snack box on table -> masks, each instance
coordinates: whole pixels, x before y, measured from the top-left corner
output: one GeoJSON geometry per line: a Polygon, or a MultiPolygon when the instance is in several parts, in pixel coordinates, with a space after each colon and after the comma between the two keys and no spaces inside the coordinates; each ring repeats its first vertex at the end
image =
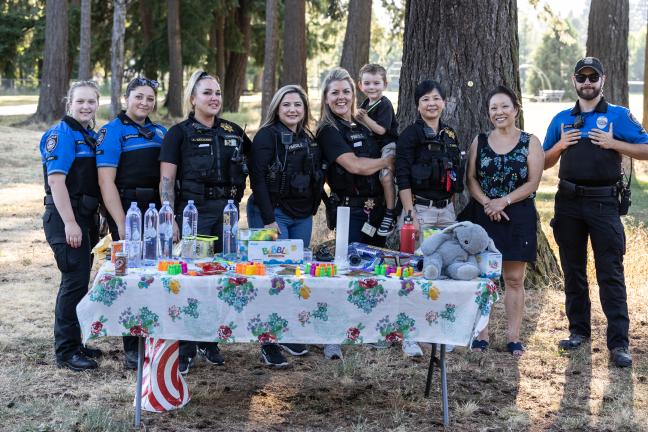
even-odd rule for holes
{"type": "Polygon", "coordinates": [[[242,261],[248,261],[248,242],[252,240],[257,241],[273,241],[278,239],[279,235],[276,229],[272,228],[252,228],[248,229],[239,229],[239,254],[242,261]]]}
{"type": "Polygon", "coordinates": [[[248,261],[260,261],[266,264],[301,264],[303,261],[303,240],[298,239],[294,240],[260,241],[249,240],[248,244],[248,261]]]}

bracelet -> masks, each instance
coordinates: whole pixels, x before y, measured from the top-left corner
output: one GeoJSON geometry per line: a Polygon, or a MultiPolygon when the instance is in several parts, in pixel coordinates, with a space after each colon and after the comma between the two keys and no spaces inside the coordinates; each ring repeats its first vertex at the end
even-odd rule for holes
{"type": "Polygon", "coordinates": [[[509,196],[508,195],[504,197],[507,203],[507,206],[510,206],[511,204],[511,200],[509,196]]]}

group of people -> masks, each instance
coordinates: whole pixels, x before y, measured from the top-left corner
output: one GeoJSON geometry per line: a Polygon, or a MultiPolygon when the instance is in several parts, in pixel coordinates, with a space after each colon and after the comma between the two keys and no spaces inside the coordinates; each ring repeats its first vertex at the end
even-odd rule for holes
{"type": "MultiPolygon", "coordinates": [[[[383,246],[388,235],[409,215],[417,229],[446,227],[458,220],[453,203],[466,184],[473,199],[460,216],[484,226],[503,256],[508,352],[519,357],[525,352],[519,336],[524,310],[524,279],[526,263],[535,261],[537,215],[533,201],[543,170],[562,160],[555,218],[552,222],[564,269],[570,336],[559,344],[564,349],[575,349],[590,336],[589,297],[585,265],[587,236],[592,238],[603,306],[609,321],[608,344],[615,365],[630,366],[628,347],[628,319],[622,261],[624,250],[623,228],[618,215],[617,184],[620,173],[620,154],[648,159],[648,135],[625,108],[606,103],[601,92],[605,77],[599,59],[587,57],[577,63],[573,80],[579,99],[574,108],[560,113],[551,124],[543,147],[537,138],[515,126],[522,107],[516,94],[505,86],[496,87],[487,97],[487,107],[493,130],[475,137],[466,158],[453,129],[442,120],[446,97],[442,85],[427,79],[417,84],[413,100],[419,117],[400,132],[392,104],[383,94],[387,84],[385,68],[372,64],[362,67],[357,86],[368,98],[356,109],[356,84],[346,69],[332,69],[322,83],[320,121],[314,129],[307,95],[301,87],[289,84],[276,92],[253,142],[239,125],[221,118],[222,90],[218,78],[203,71],[194,72],[184,90],[184,104],[188,117],[168,130],[148,119],[156,105],[158,82],[137,77],[128,84],[124,97],[125,111],[94,133],[94,120],[100,93],[92,81],[75,82],[68,92],[66,117],[45,133],[40,143],[45,181],[44,230],[62,276],[55,311],[55,351],[58,365],[77,371],[96,368],[101,351],[82,346],[75,307],[88,290],[91,262],[90,248],[98,238],[97,211],[100,204],[105,208],[112,239],[124,238],[125,210],[135,201],[143,213],[151,203],[169,202],[177,216],[190,199],[198,208],[198,234],[221,234],[223,226],[223,210],[229,199],[238,206],[244,195],[248,174],[253,194],[246,205],[250,228],[275,227],[282,239],[302,239],[306,248],[311,242],[312,218],[324,200],[329,228],[334,229],[337,206],[350,206],[349,241],[383,246]]],[[[180,342],[180,372],[187,373],[198,353],[210,364],[225,363],[217,343],[180,342]]],[[[260,354],[266,365],[286,366],[282,350],[294,355],[305,355],[309,348],[300,344],[264,344],[260,354]]],[[[136,338],[124,337],[125,367],[137,367],[136,338]]],[[[489,341],[487,328],[471,343],[474,351],[486,351],[489,341]]],[[[342,358],[340,345],[326,345],[323,354],[329,359],[342,358]]],[[[402,349],[412,357],[423,354],[417,343],[405,341],[402,349]]],[[[222,239],[217,240],[215,251],[222,251],[222,239]]],[[[180,240],[176,223],[173,239],[180,240]]]]}

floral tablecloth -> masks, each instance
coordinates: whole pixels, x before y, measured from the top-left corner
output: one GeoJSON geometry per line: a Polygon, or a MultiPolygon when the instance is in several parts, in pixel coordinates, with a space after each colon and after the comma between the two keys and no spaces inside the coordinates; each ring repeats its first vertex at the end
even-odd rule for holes
{"type": "Polygon", "coordinates": [[[112,264],[107,262],[99,271],[91,289],[76,308],[85,343],[98,337],[132,335],[178,340],[211,341],[224,343],[247,342],[335,343],[352,344],[376,342],[380,340],[395,341],[404,339],[466,346],[474,334],[486,325],[491,305],[497,298],[496,285],[487,278],[468,281],[442,280],[434,281],[418,278],[402,280],[378,276],[362,278],[341,276],[330,278],[283,276],[240,276],[232,275],[202,276],[168,275],[153,269],[130,269],[127,276],[115,276],[112,264]]]}

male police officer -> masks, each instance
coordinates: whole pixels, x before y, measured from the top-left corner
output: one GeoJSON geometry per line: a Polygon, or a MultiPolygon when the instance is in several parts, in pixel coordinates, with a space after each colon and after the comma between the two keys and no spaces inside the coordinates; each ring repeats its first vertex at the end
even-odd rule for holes
{"type": "Polygon", "coordinates": [[[602,307],[608,321],[607,344],[612,362],[619,367],[632,366],[632,359],[628,351],[628,336],[629,322],[623,268],[623,256],[625,252],[625,240],[624,229],[619,216],[619,199],[621,171],[621,155],[639,159],[648,159],[648,134],[627,108],[607,103],[601,93],[606,78],[599,58],[585,57],[576,64],[572,80],[579,98],[575,106],[556,115],[549,126],[544,143],[545,155],[545,169],[553,166],[561,159],[559,174],[560,181],[555,200],[555,216],[551,223],[556,241],[559,247],[562,268],[565,276],[566,311],[569,322],[570,337],[558,343],[561,349],[576,349],[591,336],[590,303],[586,269],[588,235],[591,240],[602,307]]]}

